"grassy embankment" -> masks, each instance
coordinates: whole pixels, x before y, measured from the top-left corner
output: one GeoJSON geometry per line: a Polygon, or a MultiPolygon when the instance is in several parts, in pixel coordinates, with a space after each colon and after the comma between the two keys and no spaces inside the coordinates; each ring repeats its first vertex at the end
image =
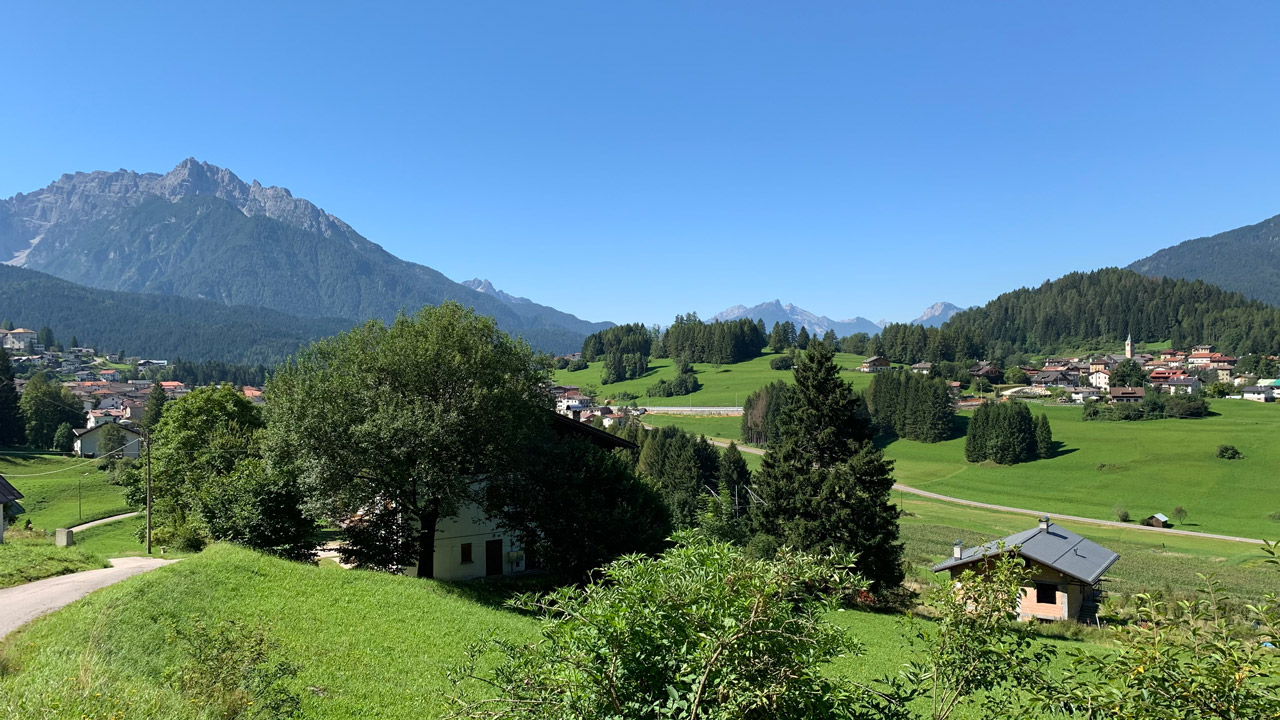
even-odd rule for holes
{"type": "MultiPolygon", "coordinates": [[[[198,616],[210,623],[228,619],[265,624],[287,658],[302,667],[292,686],[302,695],[305,718],[432,718],[444,715],[445,668],[462,659],[463,647],[490,632],[515,640],[533,638],[537,627],[532,619],[471,600],[471,588],[369,572],[291,564],[231,546],[217,545],[200,555],[103,590],[12,635],[1,648],[0,709],[5,717],[116,717],[196,719],[201,711],[162,680],[165,669],[181,662],[176,646],[166,642],[166,626],[198,616]],[[56,702],[57,712],[45,713],[56,702]]],[[[863,656],[837,659],[830,671],[863,681],[892,673],[913,654],[897,617],[846,611],[832,616],[866,647],[863,656]]]]}

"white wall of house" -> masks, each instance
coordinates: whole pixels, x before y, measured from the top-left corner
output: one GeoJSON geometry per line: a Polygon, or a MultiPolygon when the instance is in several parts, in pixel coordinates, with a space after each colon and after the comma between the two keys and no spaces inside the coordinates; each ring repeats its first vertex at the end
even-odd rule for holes
{"type": "MultiPolygon", "coordinates": [[[[101,435],[101,430],[96,430],[80,436],[75,440],[74,447],[76,454],[83,456],[98,456],[98,441],[101,435]]],[[[120,427],[128,441],[123,453],[125,457],[136,458],[140,456],[141,436],[122,427],[120,427]]]]}
{"type": "MultiPolygon", "coordinates": [[[[513,537],[498,530],[495,522],[491,520],[475,505],[467,504],[462,507],[458,515],[440,520],[437,524],[434,557],[434,577],[443,580],[466,580],[495,575],[508,574],[525,570],[523,551],[513,537]],[[502,543],[500,553],[496,558],[497,567],[489,567],[493,558],[488,551],[492,544],[502,543]],[[470,561],[464,560],[464,548],[470,544],[470,561]]],[[[407,575],[417,576],[417,565],[405,570],[407,575]]]]}

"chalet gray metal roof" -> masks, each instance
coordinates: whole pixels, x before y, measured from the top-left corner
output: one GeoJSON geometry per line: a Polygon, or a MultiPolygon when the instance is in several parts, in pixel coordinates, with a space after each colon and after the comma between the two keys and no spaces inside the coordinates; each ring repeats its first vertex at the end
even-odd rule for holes
{"type": "Polygon", "coordinates": [[[1036,527],[978,547],[963,549],[960,558],[950,558],[931,569],[936,572],[966,565],[999,554],[1001,546],[1006,551],[1012,551],[1025,558],[1091,585],[1097,583],[1103,575],[1120,557],[1117,553],[1050,522],[1047,529],[1036,527]]]}
{"type": "Polygon", "coordinates": [[[24,497],[22,493],[15,488],[2,476],[0,476],[0,503],[7,503],[15,501],[24,497]]]}

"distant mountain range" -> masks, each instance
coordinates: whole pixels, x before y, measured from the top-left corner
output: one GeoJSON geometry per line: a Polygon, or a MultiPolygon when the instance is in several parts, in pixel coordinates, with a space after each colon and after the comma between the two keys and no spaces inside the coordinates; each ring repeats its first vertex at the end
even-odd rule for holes
{"type": "Polygon", "coordinates": [[[92,288],[212,300],[226,305],[261,307],[300,317],[389,320],[402,310],[414,312],[426,305],[453,299],[494,317],[505,331],[523,336],[538,348],[559,352],[577,349],[585,335],[611,324],[589,322],[535,303],[514,301],[452,281],[434,269],[395,257],[339,219],[283,188],[244,183],[231,171],[188,158],[167,174],[121,171],[66,174],[42,190],[0,201],[0,256],[10,257],[6,264],[38,270],[92,288]]]}
{"type": "Polygon", "coordinates": [[[1280,215],[1261,222],[1210,236],[1185,241],[1134,262],[1125,268],[1146,275],[1199,280],[1274,305],[1280,305],[1280,215]]]}
{"type": "MultiPolygon", "coordinates": [[[[778,300],[749,307],[739,305],[731,307],[715,315],[714,320],[726,321],[740,318],[763,319],[768,329],[776,322],[792,322],[796,328],[806,327],[811,334],[823,335],[829,329],[834,330],[838,336],[843,337],[860,332],[874,335],[892,321],[884,320],[878,323],[863,317],[837,321],[825,316],[820,316],[792,304],[783,304],[778,300]]],[[[937,327],[963,309],[948,302],[938,302],[926,309],[922,315],[910,323],[937,327]]]]}
{"type": "Polygon", "coordinates": [[[738,305],[727,309],[715,315],[714,320],[726,321],[742,318],[763,319],[767,328],[772,328],[773,323],[792,322],[797,329],[803,327],[807,328],[810,334],[823,335],[828,330],[834,330],[838,336],[842,337],[859,332],[865,332],[873,335],[879,331],[879,325],[865,318],[859,317],[847,320],[837,321],[824,316],[820,316],[791,304],[784,305],[778,300],[749,307],[738,305]]]}

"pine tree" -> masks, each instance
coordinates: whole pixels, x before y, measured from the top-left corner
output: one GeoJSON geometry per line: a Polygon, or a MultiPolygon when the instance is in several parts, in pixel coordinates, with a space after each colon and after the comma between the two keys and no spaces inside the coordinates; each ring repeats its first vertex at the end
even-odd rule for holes
{"type": "Polygon", "coordinates": [[[974,412],[969,421],[966,437],[965,456],[967,461],[973,463],[979,463],[989,458],[990,454],[988,446],[988,428],[991,411],[990,401],[984,401],[974,412]]]}
{"type": "Polygon", "coordinates": [[[808,348],[810,344],[810,335],[806,327],[802,326],[799,331],[796,341],[796,345],[799,349],[804,350],[808,348]]]}
{"type": "Polygon", "coordinates": [[[25,440],[24,421],[21,413],[10,360],[7,351],[0,349],[0,446],[10,447],[23,444],[25,440]]]}
{"type": "Polygon", "coordinates": [[[751,483],[751,475],[746,462],[736,444],[731,442],[728,447],[720,455],[718,473],[720,483],[729,491],[731,496],[741,505],[746,505],[745,498],[740,496],[751,483]]]}
{"type": "Polygon", "coordinates": [[[73,347],[79,347],[79,343],[78,339],[74,334],[71,339],[71,342],[70,346],[73,347]]]}
{"type": "Polygon", "coordinates": [[[782,353],[789,345],[787,338],[785,329],[781,323],[775,322],[770,335],[770,346],[775,353],[782,353]]]}
{"type": "Polygon", "coordinates": [[[167,395],[163,388],[158,381],[153,384],[147,400],[142,421],[143,427],[150,429],[156,427],[163,415],[165,405],[168,401],[167,395]]]}
{"type": "Polygon", "coordinates": [[[1036,420],[1035,434],[1036,442],[1037,454],[1039,458],[1044,459],[1052,457],[1053,451],[1053,444],[1051,428],[1048,418],[1046,414],[1041,414],[1036,420]]]}
{"type": "Polygon", "coordinates": [[[897,528],[898,509],[890,504],[891,465],[870,441],[870,426],[861,400],[841,378],[830,348],[816,342],[798,362],[788,404],[783,412],[757,478],[756,486],[762,502],[753,505],[752,529],[778,542],[808,551],[842,550],[858,552],[863,561],[858,570],[872,583],[873,593],[898,587],[902,579],[901,552],[897,528]]]}

